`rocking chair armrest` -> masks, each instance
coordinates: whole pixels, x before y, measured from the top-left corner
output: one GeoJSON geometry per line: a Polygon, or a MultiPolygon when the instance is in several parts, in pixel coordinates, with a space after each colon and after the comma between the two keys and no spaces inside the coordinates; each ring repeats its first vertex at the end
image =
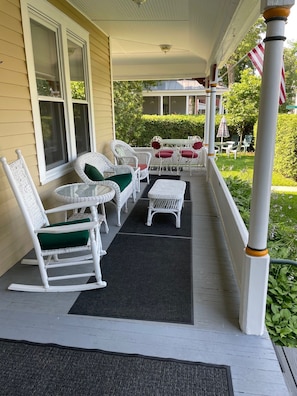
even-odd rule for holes
{"type": "Polygon", "coordinates": [[[84,202],[74,203],[63,205],[45,210],[45,213],[48,214],[57,213],[67,211],[71,211],[71,210],[95,207],[99,206],[98,205],[98,201],[94,200],[86,201],[84,202]]]}
{"type": "Polygon", "coordinates": [[[93,222],[85,222],[73,224],[56,226],[50,227],[45,227],[40,229],[36,229],[33,231],[37,234],[43,233],[50,234],[54,234],[69,233],[78,231],[82,231],[94,229],[98,226],[97,222],[91,221],[93,222]]]}

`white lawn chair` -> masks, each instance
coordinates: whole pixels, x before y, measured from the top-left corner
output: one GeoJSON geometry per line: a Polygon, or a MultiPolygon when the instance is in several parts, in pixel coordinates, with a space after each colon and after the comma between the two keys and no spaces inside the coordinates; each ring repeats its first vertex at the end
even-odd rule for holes
{"type": "Polygon", "coordinates": [[[98,221],[92,221],[87,217],[50,225],[47,214],[60,212],[73,211],[90,207],[94,214],[97,209],[96,201],[76,204],[69,204],[48,210],[44,208],[20,150],[16,150],[18,159],[8,165],[5,157],[1,158],[2,165],[23,215],[35,249],[36,259],[24,261],[25,264],[38,264],[42,285],[13,284],[9,285],[9,290],[36,292],[56,292],[81,291],[102,288],[108,285],[102,279],[100,264],[101,242],[99,229],[100,225],[98,221]],[[91,276],[96,277],[92,282],[86,283],[91,276]]]}

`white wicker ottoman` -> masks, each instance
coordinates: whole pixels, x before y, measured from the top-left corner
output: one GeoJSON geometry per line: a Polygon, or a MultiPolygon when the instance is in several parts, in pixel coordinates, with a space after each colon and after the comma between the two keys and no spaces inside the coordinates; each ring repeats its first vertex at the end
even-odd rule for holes
{"type": "Polygon", "coordinates": [[[147,221],[146,225],[151,226],[154,214],[159,213],[170,213],[175,215],[176,219],[176,228],[180,228],[180,217],[183,204],[184,200],[184,195],[186,187],[186,182],[178,180],[162,179],[158,179],[154,184],[148,193],[149,203],[147,221]]]}

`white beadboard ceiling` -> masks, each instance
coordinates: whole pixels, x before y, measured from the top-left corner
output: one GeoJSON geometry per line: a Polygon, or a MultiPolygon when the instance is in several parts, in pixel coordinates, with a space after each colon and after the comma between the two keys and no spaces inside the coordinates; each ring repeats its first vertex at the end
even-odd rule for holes
{"type": "Polygon", "coordinates": [[[223,66],[247,32],[260,15],[260,0],[148,0],[140,7],[131,0],[67,0],[91,20],[110,37],[113,74],[114,80],[154,80],[204,78],[210,74],[210,68],[212,64],[217,64],[219,68],[223,66]],[[160,44],[168,44],[172,46],[169,52],[165,54],[160,49],[160,44]]]}

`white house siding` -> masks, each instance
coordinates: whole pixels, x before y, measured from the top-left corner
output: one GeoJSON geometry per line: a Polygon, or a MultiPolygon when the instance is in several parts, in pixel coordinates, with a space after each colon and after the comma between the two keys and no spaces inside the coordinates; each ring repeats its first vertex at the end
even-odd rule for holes
{"type": "MultiPolygon", "coordinates": [[[[77,180],[73,173],[40,187],[37,161],[35,139],[25,54],[20,4],[20,0],[1,0],[0,15],[0,73],[0,156],[5,156],[9,162],[15,159],[15,149],[20,148],[25,157],[32,176],[46,207],[51,205],[51,195],[54,188],[59,185],[77,180]]],[[[92,78],[96,149],[101,152],[113,136],[111,81],[108,37],[75,10],[64,0],[51,1],[51,3],[87,30],[90,34],[90,50],[92,78]]],[[[28,237],[22,217],[1,166],[0,169],[0,181],[1,185],[0,194],[0,276],[4,273],[32,249],[31,241],[28,237]]]]}

